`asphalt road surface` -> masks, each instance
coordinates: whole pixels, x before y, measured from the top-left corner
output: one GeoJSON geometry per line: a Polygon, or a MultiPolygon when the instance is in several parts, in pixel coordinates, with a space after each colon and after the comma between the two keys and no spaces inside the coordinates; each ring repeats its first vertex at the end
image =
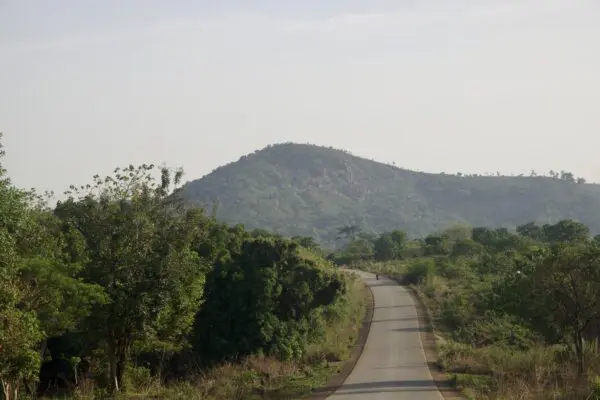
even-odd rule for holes
{"type": "Polygon", "coordinates": [[[444,400],[432,377],[428,367],[420,335],[420,331],[415,304],[409,292],[394,281],[381,277],[377,281],[374,274],[358,271],[351,271],[360,275],[371,288],[374,295],[374,311],[372,325],[362,354],[352,372],[341,387],[327,399],[336,400],[357,400],[361,399],[382,400],[444,400]]]}

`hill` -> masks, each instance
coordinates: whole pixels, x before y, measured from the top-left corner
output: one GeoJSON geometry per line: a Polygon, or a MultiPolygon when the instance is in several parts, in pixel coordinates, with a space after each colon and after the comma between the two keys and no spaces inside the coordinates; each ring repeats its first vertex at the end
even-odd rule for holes
{"type": "Polygon", "coordinates": [[[218,219],[232,223],[242,223],[248,227],[270,229],[286,235],[312,236],[322,243],[334,244],[338,227],[346,225],[357,225],[367,232],[380,232],[403,228],[411,236],[420,236],[458,224],[511,228],[527,222],[552,223],[562,219],[575,219],[587,224],[593,232],[600,233],[600,185],[577,182],[571,174],[565,173],[561,176],[464,176],[416,172],[354,156],[345,151],[312,145],[285,143],[270,146],[242,157],[237,161],[218,168],[200,179],[186,183],[183,189],[184,197],[193,204],[210,209],[218,203],[218,219]]]}

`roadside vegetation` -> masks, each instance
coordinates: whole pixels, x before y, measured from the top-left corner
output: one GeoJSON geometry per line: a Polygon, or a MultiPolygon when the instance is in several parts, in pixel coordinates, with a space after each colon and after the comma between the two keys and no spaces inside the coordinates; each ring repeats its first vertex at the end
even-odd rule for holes
{"type": "Polygon", "coordinates": [[[563,220],[553,224],[538,225],[526,222],[514,231],[481,227],[474,228],[459,226],[416,240],[409,240],[400,230],[378,235],[363,234],[354,225],[340,228],[339,235],[346,238],[347,246],[330,256],[335,262],[391,276],[413,287],[424,300],[432,315],[438,340],[438,363],[467,398],[480,399],[592,400],[600,397],[600,240],[591,236],[586,225],[570,220],[563,220]]]}
{"type": "Polygon", "coordinates": [[[107,178],[96,177],[87,185],[70,187],[66,199],[51,207],[36,193],[14,187],[4,169],[0,168],[0,396],[6,400],[40,397],[47,398],[99,399],[108,398],[212,399],[301,398],[324,384],[348,353],[357,335],[365,305],[364,287],[358,280],[336,271],[308,238],[287,239],[264,232],[221,224],[201,209],[186,207],[180,200],[179,185],[183,172],[143,165],[118,168],[107,178]]]}

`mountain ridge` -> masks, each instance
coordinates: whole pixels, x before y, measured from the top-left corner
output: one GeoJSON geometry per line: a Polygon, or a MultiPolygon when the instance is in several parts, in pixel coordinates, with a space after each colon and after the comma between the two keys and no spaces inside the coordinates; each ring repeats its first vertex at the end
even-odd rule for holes
{"type": "Polygon", "coordinates": [[[309,144],[282,143],[272,145],[243,156],[239,160],[221,166],[199,179],[187,182],[183,188],[184,197],[192,204],[211,209],[214,203],[218,203],[217,218],[230,223],[241,223],[249,227],[273,230],[285,235],[312,236],[325,245],[335,243],[337,228],[344,225],[358,225],[368,232],[379,232],[394,229],[403,229],[413,236],[420,236],[440,230],[456,224],[467,224],[475,226],[502,226],[510,228],[532,221],[539,223],[552,223],[562,219],[575,219],[587,224],[593,232],[600,232],[600,218],[596,212],[600,207],[600,184],[579,182],[570,172],[552,176],[513,176],[455,175],[415,171],[367,159],[342,150],[309,144]]]}

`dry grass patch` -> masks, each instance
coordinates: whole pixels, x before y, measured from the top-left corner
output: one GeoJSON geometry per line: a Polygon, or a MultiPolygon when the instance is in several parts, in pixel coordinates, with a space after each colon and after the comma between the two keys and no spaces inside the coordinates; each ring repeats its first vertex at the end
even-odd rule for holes
{"type": "Polygon", "coordinates": [[[497,346],[490,346],[483,348],[478,348],[450,341],[440,347],[439,364],[450,373],[456,384],[469,399],[536,400],[589,400],[600,399],[600,381],[596,367],[600,360],[599,353],[588,352],[590,379],[578,379],[576,372],[576,365],[569,350],[563,346],[540,346],[524,351],[512,350],[497,346]]]}

